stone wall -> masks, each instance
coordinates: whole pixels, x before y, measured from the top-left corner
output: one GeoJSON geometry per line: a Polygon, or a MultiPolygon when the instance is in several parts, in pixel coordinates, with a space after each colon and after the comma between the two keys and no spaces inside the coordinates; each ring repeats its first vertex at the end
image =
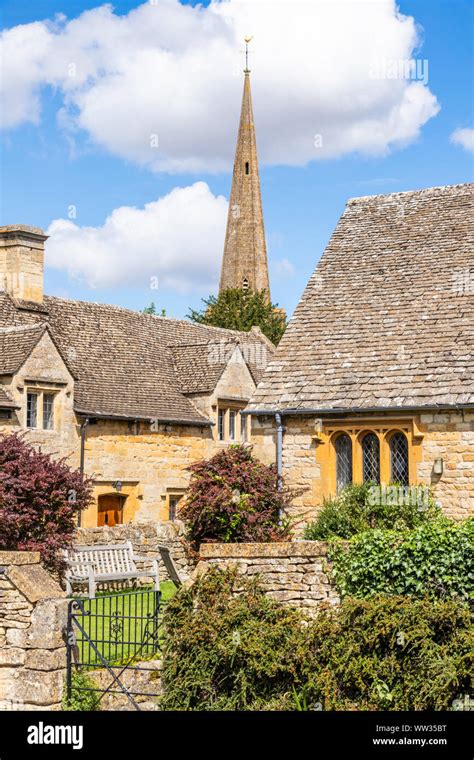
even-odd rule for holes
{"type": "Polygon", "coordinates": [[[427,414],[420,415],[420,430],[424,435],[422,446],[423,450],[423,458],[418,467],[418,474],[420,481],[431,485],[445,512],[450,518],[461,519],[474,514],[474,411],[427,414]],[[438,477],[432,473],[432,462],[441,457],[444,463],[443,474],[438,477]]]}
{"type": "MultiPolygon", "coordinates": [[[[160,559],[158,544],[169,546],[171,556],[183,581],[187,579],[194,568],[195,562],[188,552],[186,543],[184,539],[184,525],[181,521],[167,522],[147,522],[113,526],[115,527],[80,528],[76,530],[75,544],[84,545],[124,543],[130,539],[137,555],[145,556],[150,559],[159,559],[160,580],[168,580],[166,569],[160,559]]],[[[139,568],[146,567],[146,563],[137,562],[139,568]]]]}
{"type": "Polygon", "coordinates": [[[63,592],[55,580],[39,563],[39,552],[0,551],[0,710],[60,710],[66,667],[66,648],[63,634],[67,619],[67,601],[63,592]]]}
{"type": "Polygon", "coordinates": [[[339,604],[339,597],[329,578],[330,564],[327,558],[327,543],[319,541],[294,541],[296,542],[245,544],[203,544],[200,548],[200,562],[196,569],[196,576],[208,565],[221,568],[236,567],[238,571],[247,576],[259,576],[262,584],[269,596],[280,602],[307,609],[316,607],[322,603],[339,604]]]}
{"type": "MultiPolygon", "coordinates": [[[[409,440],[410,485],[424,484],[431,487],[445,514],[453,519],[462,519],[474,514],[474,413],[466,410],[414,415],[393,415],[380,416],[355,415],[350,418],[318,419],[313,417],[284,416],[283,459],[283,475],[287,484],[298,491],[290,514],[298,520],[297,533],[301,531],[306,522],[314,519],[325,498],[335,495],[335,458],[332,441],[336,430],[347,430],[357,437],[359,431],[388,431],[399,429],[405,432],[409,440]],[[436,459],[443,459],[443,473],[439,476],[434,473],[433,466],[436,459]]],[[[252,420],[252,441],[255,455],[269,464],[275,461],[276,451],[275,419],[269,416],[252,420]]],[[[354,448],[353,469],[355,482],[361,482],[361,459],[354,448]]],[[[384,469],[389,472],[389,462],[384,469]]],[[[385,482],[390,482],[390,475],[385,482]]]]}

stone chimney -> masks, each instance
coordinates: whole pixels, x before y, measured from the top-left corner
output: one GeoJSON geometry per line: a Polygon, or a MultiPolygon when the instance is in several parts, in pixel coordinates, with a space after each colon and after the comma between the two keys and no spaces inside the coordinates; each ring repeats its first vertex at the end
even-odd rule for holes
{"type": "Polygon", "coordinates": [[[42,229],[25,225],[10,225],[0,227],[0,291],[5,291],[16,299],[42,303],[43,299],[44,257],[44,243],[47,237],[42,229]]]}

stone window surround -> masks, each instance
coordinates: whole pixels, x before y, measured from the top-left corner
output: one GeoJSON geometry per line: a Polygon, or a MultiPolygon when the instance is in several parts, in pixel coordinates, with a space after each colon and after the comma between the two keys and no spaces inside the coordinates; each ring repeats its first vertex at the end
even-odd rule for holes
{"type": "Polygon", "coordinates": [[[162,498],[164,499],[168,518],[171,521],[178,519],[176,512],[173,519],[171,514],[172,508],[172,500],[177,499],[175,506],[175,510],[184,495],[186,490],[185,488],[174,487],[172,488],[167,488],[166,493],[162,498]]]}
{"type": "Polygon", "coordinates": [[[57,416],[55,413],[55,409],[57,401],[57,397],[61,390],[57,387],[45,385],[37,385],[33,382],[27,382],[25,386],[23,417],[24,419],[24,427],[29,430],[37,430],[46,433],[52,433],[57,432],[57,416]],[[36,420],[36,426],[27,426],[27,412],[28,396],[34,393],[37,397],[36,420]],[[49,396],[53,396],[53,414],[52,412],[53,422],[52,427],[49,428],[44,426],[44,395],[49,396]]]}
{"type": "Polygon", "coordinates": [[[370,419],[357,418],[341,420],[327,420],[322,423],[321,432],[313,438],[317,445],[318,452],[317,457],[323,466],[324,494],[328,496],[337,494],[336,481],[336,457],[335,442],[341,434],[345,433],[351,438],[353,455],[353,468],[352,483],[363,483],[363,467],[362,444],[364,436],[368,433],[374,433],[379,440],[380,454],[380,482],[385,485],[391,483],[391,460],[390,441],[395,433],[400,432],[406,436],[408,445],[409,485],[418,484],[417,471],[417,464],[422,458],[421,446],[423,435],[418,428],[414,418],[389,418],[376,420],[370,419]]]}
{"type": "Polygon", "coordinates": [[[224,400],[218,400],[215,410],[216,425],[215,426],[215,439],[218,444],[224,445],[241,443],[250,441],[250,425],[248,417],[242,417],[240,413],[247,407],[247,400],[238,401],[224,400]],[[234,438],[230,438],[230,411],[235,412],[235,434],[234,438]],[[223,413],[223,438],[219,438],[219,413],[223,413]],[[242,421],[243,422],[245,434],[242,437],[242,421]]]}

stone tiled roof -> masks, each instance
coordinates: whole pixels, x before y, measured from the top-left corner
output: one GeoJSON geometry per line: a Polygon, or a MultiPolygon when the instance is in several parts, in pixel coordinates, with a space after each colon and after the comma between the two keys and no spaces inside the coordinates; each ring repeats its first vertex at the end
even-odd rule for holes
{"type": "Polygon", "coordinates": [[[213,341],[195,345],[175,346],[171,348],[176,374],[182,393],[203,393],[210,392],[214,389],[226,366],[225,358],[235,349],[236,343],[224,343],[215,347],[213,341]]]}
{"type": "MultiPolygon", "coordinates": [[[[173,358],[173,347],[185,344],[201,346],[210,342],[257,344],[268,348],[266,338],[254,333],[243,333],[193,324],[185,321],[152,316],[117,307],[45,296],[42,311],[29,310],[27,304],[14,303],[8,296],[0,293],[0,328],[21,324],[31,327],[22,331],[26,334],[44,331],[46,323],[50,333],[75,380],[75,407],[77,411],[99,416],[153,419],[172,422],[184,421],[194,424],[205,424],[209,422],[182,392],[173,358]]],[[[205,379],[201,373],[201,380],[196,380],[195,386],[199,392],[205,379]]],[[[254,366],[255,379],[259,380],[262,370],[254,366]]],[[[193,368],[187,361],[188,373],[193,368]]],[[[187,356],[191,360],[192,349],[187,356]]]]}
{"type": "Polygon", "coordinates": [[[473,184],[464,184],[402,193],[350,199],[267,370],[248,407],[253,410],[300,409],[311,410],[393,408],[474,404],[474,221],[473,184]]]}
{"type": "Polygon", "coordinates": [[[0,374],[14,374],[20,368],[42,336],[46,329],[46,324],[26,325],[6,327],[0,326],[0,374]]]}
{"type": "Polygon", "coordinates": [[[18,408],[18,405],[14,402],[5,388],[0,384],[0,409],[7,409],[18,408]]]}

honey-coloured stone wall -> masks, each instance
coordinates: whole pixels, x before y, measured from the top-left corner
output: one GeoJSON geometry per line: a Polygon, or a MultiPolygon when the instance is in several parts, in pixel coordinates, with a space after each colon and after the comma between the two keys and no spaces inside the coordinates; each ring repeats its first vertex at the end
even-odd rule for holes
{"type": "Polygon", "coordinates": [[[234,567],[246,577],[258,576],[268,596],[282,603],[309,610],[325,603],[336,605],[340,602],[337,592],[330,579],[331,567],[328,558],[328,545],[321,541],[295,541],[278,543],[202,544],[199,551],[201,561],[197,566],[195,573],[196,577],[208,566],[216,566],[221,569],[234,567]]]}
{"type": "Polygon", "coordinates": [[[52,577],[39,563],[40,557],[38,552],[0,551],[0,710],[60,710],[64,685],[66,662],[66,647],[64,633],[67,620],[67,600],[63,591],[52,577]]]}

